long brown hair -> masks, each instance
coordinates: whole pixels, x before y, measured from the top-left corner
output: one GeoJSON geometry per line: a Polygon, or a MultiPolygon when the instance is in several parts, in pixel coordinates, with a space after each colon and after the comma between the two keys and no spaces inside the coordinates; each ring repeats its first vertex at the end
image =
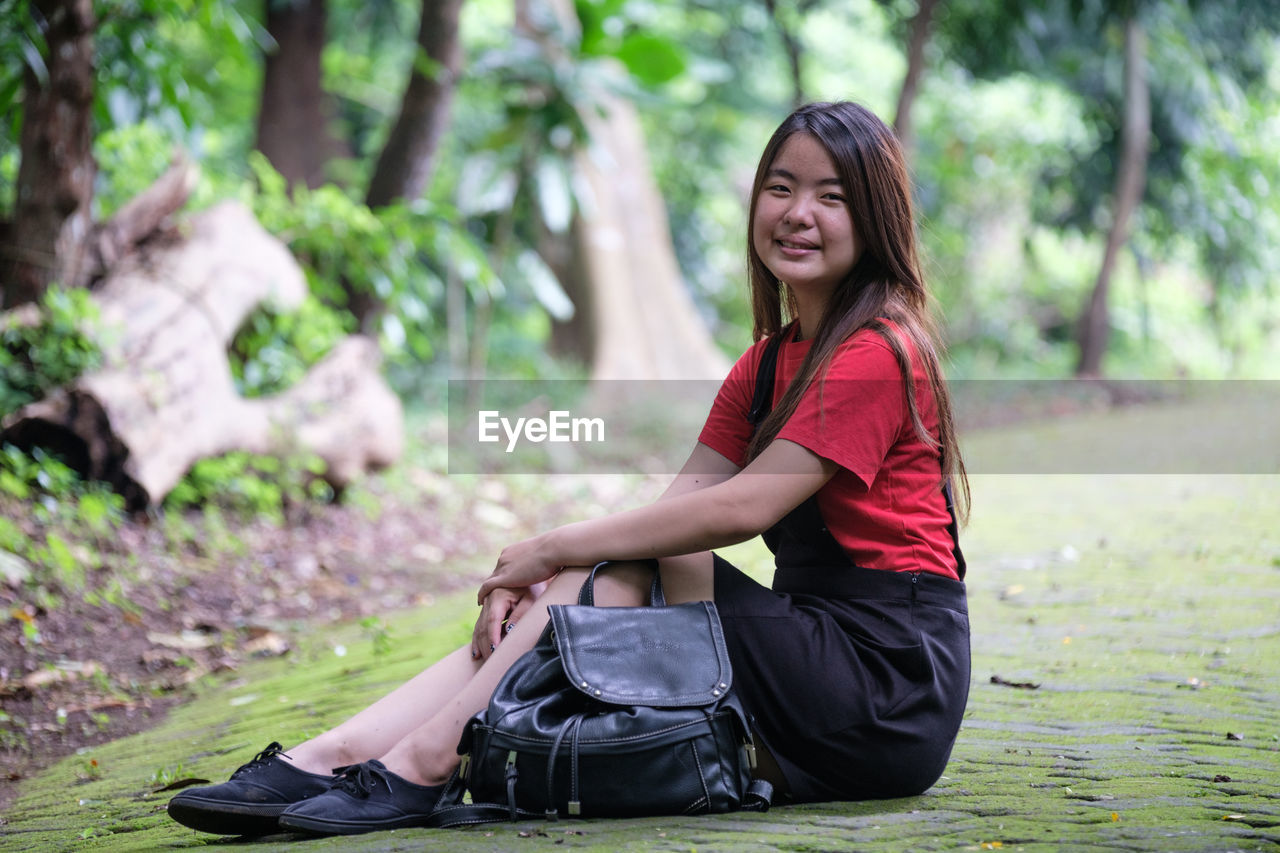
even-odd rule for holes
{"type": "Polygon", "coordinates": [[[942,482],[958,479],[961,517],[966,516],[970,496],[966,472],[958,447],[949,393],[940,366],[940,343],[917,253],[909,180],[900,146],[892,131],[868,109],[850,102],[810,103],[796,110],[778,127],[763,152],[753,183],[748,216],[748,259],[755,340],[783,332],[784,326],[798,315],[793,293],[766,266],[754,248],[750,233],[767,173],[785,142],[796,133],[807,133],[820,143],[831,158],[844,189],[856,234],[862,243],[862,252],[847,278],[832,294],[807,354],[780,401],[756,431],[747,453],[751,460],[771,442],[795,410],[806,389],[828,367],[837,347],[859,331],[869,328],[879,334],[893,351],[902,375],[910,416],[919,439],[940,451],[942,482]],[[920,416],[911,361],[911,349],[924,369],[937,410],[938,436],[931,435],[920,416]]]}

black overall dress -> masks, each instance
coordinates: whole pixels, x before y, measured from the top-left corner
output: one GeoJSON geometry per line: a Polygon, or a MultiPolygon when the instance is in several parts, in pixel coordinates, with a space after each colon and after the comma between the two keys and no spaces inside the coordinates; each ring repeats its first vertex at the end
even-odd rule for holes
{"type": "MultiPolygon", "coordinates": [[[[921,793],[936,782],[945,767],[961,723],[970,684],[969,626],[964,582],[931,573],[873,570],[855,566],[824,524],[816,499],[813,495],[763,535],[777,564],[772,589],[763,587],[716,555],[714,599],[720,614],[734,672],[734,686],[753,719],[756,732],[778,762],[788,782],[790,798],[795,802],[899,797],[921,793]]],[[[965,564],[958,543],[954,507],[946,490],[958,574],[964,578],[965,564]]],[[[773,366],[762,363],[761,373],[767,369],[771,385],[773,366]]],[[[757,406],[753,408],[753,424],[762,419],[757,406]]]]}

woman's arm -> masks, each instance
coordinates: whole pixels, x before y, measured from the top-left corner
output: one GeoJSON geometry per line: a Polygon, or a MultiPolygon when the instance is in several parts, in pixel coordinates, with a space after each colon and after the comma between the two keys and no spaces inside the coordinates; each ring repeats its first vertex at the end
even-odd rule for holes
{"type": "Polygon", "coordinates": [[[660,500],[641,508],[561,527],[503,549],[493,575],[481,585],[477,598],[482,602],[491,589],[524,586],[549,578],[565,565],[589,565],[602,560],[624,560],[654,558],[697,552],[740,542],[763,532],[824,485],[839,470],[836,464],[793,442],[778,439],[738,474],[730,473],[733,464],[708,448],[692,455],[684,470],[660,500]],[[706,453],[722,460],[705,474],[691,467],[691,463],[717,464],[706,453]]]}
{"type": "Polygon", "coordinates": [[[722,483],[739,473],[742,469],[724,456],[702,443],[696,443],[693,450],[680,471],[660,497],[661,500],[699,490],[722,483]]]}
{"type": "MultiPolygon", "coordinates": [[[[500,585],[488,587],[481,595],[482,608],[473,631],[472,658],[480,658],[500,643],[508,626],[518,622],[544,589],[546,583],[539,583],[527,588],[506,588],[500,585]]],[[[658,500],[685,494],[723,482],[741,470],[738,466],[716,451],[698,442],[681,470],[658,500]]]]}

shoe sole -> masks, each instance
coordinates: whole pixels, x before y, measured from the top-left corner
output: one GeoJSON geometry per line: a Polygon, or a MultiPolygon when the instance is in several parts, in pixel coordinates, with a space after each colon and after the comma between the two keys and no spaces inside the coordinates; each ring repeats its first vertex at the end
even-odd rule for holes
{"type": "Polygon", "coordinates": [[[168,815],[176,822],[199,831],[220,835],[255,836],[274,834],[280,832],[278,817],[289,805],[251,806],[235,803],[187,802],[175,797],[167,806],[168,815]]]}
{"type": "Polygon", "coordinates": [[[380,821],[349,821],[331,820],[300,815],[282,815],[278,821],[279,828],[286,831],[292,831],[315,835],[352,835],[392,829],[426,827],[428,819],[426,815],[408,816],[380,821]]]}

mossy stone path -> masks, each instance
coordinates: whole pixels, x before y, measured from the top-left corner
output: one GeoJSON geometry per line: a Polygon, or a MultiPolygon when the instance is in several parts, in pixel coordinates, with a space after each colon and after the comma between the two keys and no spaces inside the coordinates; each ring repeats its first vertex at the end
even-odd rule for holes
{"type": "MultiPolygon", "coordinates": [[[[766,814],[494,826],[464,831],[403,830],[349,839],[298,841],[279,836],[250,843],[253,850],[788,850],[1277,850],[1280,841],[1280,476],[981,476],[974,479],[975,515],[965,540],[971,571],[974,677],[965,724],[944,778],[923,796],[888,801],[777,808],[766,814]]],[[[259,663],[205,689],[197,701],[175,711],[161,728],[69,757],[27,785],[0,831],[0,848],[8,850],[144,850],[240,843],[189,831],[168,821],[155,779],[195,776],[219,780],[273,738],[287,743],[332,724],[469,636],[467,595],[390,619],[389,651],[377,656],[366,628],[317,630],[289,658],[259,663]]],[[[731,554],[739,563],[764,569],[764,556],[746,545],[731,554]]]]}

